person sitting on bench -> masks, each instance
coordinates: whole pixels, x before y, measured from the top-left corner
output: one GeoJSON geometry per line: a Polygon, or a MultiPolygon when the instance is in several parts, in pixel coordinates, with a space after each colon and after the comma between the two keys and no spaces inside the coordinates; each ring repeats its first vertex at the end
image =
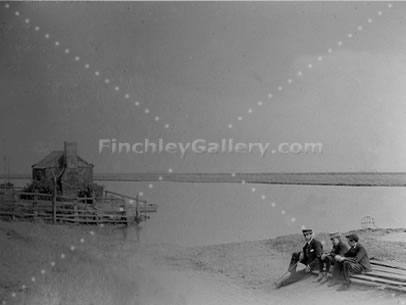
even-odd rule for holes
{"type": "Polygon", "coordinates": [[[290,264],[288,270],[285,274],[280,280],[275,283],[275,286],[278,288],[285,286],[303,279],[311,275],[311,271],[319,269],[319,263],[323,250],[321,242],[314,238],[312,229],[305,229],[301,231],[306,241],[302,251],[293,253],[291,259],[290,264]],[[307,266],[304,270],[296,271],[297,265],[299,262],[307,266]]]}
{"type": "Polygon", "coordinates": [[[313,282],[320,282],[320,284],[323,284],[330,280],[330,278],[334,279],[338,279],[339,274],[338,267],[334,268],[331,274],[329,273],[331,266],[335,266],[335,261],[334,257],[337,255],[343,256],[348,250],[347,245],[342,241],[339,233],[337,232],[328,234],[333,245],[332,250],[328,253],[323,253],[321,257],[320,266],[320,271],[318,277],[313,282]]]}
{"type": "Polygon", "coordinates": [[[350,286],[351,282],[350,277],[351,274],[360,274],[364,272],[372,271],[367,252],[365,248],[358,242],[359,238],[357,234],[352,233],[346,236],[350,248],[343,256],[339,255],[335,255],[335,259],[338,263],[338,269],[340,274],[343,278],[343,283],[341,287],[337,289],[338,291],[347,290],[350,286]]]}

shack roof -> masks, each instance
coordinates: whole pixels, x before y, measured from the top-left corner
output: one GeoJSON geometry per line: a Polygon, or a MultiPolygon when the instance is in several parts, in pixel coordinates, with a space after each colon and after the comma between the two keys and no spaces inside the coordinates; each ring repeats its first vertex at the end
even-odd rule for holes
{"type": "MultiPolygon", "coordinates": [[[[32,166],[33,169],[56,168],[63,167],[65,163],[65,158],[64,151],[54,151],[50,153],[40,161],[32,166]]],[[[79,156],[77,156],[78,160],[78,164],[77,166],[82,168],[85,167],[94,167],[94,165],[84,160],[84,159],[79,156]]]]}

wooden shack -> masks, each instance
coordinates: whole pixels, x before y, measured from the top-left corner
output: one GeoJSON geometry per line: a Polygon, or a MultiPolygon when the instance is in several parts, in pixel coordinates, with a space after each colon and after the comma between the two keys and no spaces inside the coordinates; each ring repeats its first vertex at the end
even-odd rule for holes
{"type": "Polygon", "coordinates": [[[93,169],[94,165],[86,161],[77,154],[77,142],[70,142],[64,141],[64,150],[53,151],[40,161],[32,166],[32,179],[35,181],[40,181],[46,184],[53,185],[55,179],[58,193],[62,195],[71,196],[76,196],[79,190],[88,185],[93,184],[93,169]]]}

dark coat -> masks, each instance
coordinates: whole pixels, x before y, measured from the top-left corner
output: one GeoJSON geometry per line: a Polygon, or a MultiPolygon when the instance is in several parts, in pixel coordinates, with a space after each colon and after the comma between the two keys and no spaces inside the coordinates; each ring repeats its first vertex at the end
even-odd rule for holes
{"type": "Polygon", "coordinates": [[[372,269],[370,264],[368,255],[366,250],[361,244],[357,243],[355,247],[350,248],[344,255],[346,258],[346,260],[348,260],[352,262],[358,263],[363,267],[364,271],[371,271],[372,269]]]}
{"type": "Polygon", "coordinates": [[[308,265],[312,263],[316,260],[317,261],[319,260],[323,252],[323,248],[321,242],[313,238],[309,245],[307,242],[303,248],[304,257],[302,261],[303,264],[308,265]]]}
{"type": "Polygon", "coordinates": [[[344,242],[340,240],[338,245],[337,246],[333,245],[333,247],[331,251],[326,255],[331,256],[335,257],[333,256],[337,255],[344,256],[344,254],[348,252],[348,247],[344,242]]]}

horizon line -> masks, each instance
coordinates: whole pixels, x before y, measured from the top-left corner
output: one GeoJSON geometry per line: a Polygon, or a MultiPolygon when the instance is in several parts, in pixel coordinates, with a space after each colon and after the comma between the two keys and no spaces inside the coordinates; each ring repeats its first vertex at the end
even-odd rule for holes
{"type": "MultiPolygon", "coordinates": [[[[343,171],[341,172],[227,172],[217,172],[212,173],[208,172],[192,172],[180,173],[156,172],[98,173],[94,173],[93,178],[94,181],[141,182],[149,182],[153,181],[166,182],[191,183],[238,183],[289,185],[337,186],[369,187],[374,186],[397,187],[402,186],[406,186],[406,172],[383,172],[371,171],[359,172],[343,171]]],[[[0,180],[17,180],[32,179],[32,174],[0,174],[0,180]]]]}

